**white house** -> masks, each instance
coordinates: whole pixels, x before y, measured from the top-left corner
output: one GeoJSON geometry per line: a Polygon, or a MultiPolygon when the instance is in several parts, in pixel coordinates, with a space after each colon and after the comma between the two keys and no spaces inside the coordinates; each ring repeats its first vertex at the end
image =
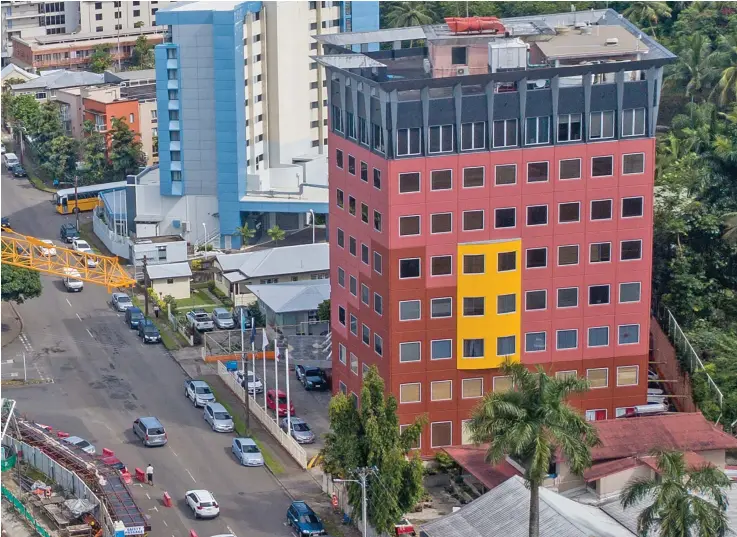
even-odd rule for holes
{"type": "Polygon", "coordinates": [[[160,264],[147,266],[146,268],[151,286],[158,295],[162,297],[169,295],[176,299],[185,299],[190,297],[190,282],[192,274],[189,264],[186,261],[181,263],[160,264]]]}
{"type": "MultiPolygon", "coordinates": [[[[257,297],[260,310],[264,315],[267,324],[282,329],[286,327],[288,332],[295,331],[309,332],[307,325],[318,323],[317,312],[319,304],[330,298],[330,280],[321,279],[262,285],[258,284],[248,286],[249,290],[257,297]]],[[[326,322],[324,326],[312,327],[317,334],[329,328],[326,322]]]]}

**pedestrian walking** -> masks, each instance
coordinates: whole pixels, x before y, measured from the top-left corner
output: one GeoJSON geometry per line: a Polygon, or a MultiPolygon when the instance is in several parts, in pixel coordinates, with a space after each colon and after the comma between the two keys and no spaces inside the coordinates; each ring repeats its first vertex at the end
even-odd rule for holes
{"type": "Polygon", "coordinates": [[[160,309],[157,303],[156,305],[155,303],[154,308],[154,313],[156,318],[160,317],[159,316],[159,313],[160,309]]]}
{"type": "Polygon", "coordinates": [[[153,468],[151,464],[149,464],[146,469],[147,481],[150,486],[153,486],[153,468]]]}

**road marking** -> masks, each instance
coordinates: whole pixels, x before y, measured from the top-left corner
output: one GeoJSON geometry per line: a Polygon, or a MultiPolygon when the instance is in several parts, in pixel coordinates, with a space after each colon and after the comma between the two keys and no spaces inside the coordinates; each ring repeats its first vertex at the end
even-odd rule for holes
{"type": "Polygon", "coordinates": [[[148,499],[150,500],[151,499],[149,494],[147,493],[145,493],[148,499]]]}
{"type": "Polygon", "coordinates": [[[94,337],[94,336],[88,327],[87,329],[86,327],[86,330],[90,336],[91,337],[95,338],[94,337]]]}
{"type": "Polygon", "coordinates": [[[167,527],[168,527],[168,525],[166,521],[164,520],[162,520],[163,524],[167,527]]]}
{"type": "Polygon", "coordinates": [[[65,299],[70,307],[72,307],[72,305],[68,298],[66,299],[65,299]]]}
{"type": "Polygon", "coordinates": [[[33,353],[33,348],[30,342],[30,341],[25,333],[21,332],[20,336],[19,337],[23,345],[27,352],[32,353],[33,353]]]}
{"type": "Polygon", "coordinates": [[[5,364],[13,364],[14,362],[14,360],[10,359],[12,360],[8,360],[0,362],[0,363],[5,364]]]}
{"type": "Polygon", "coordinates": [[[185,469],[185,470],[193,481],[194,482],[196,483],[196,481],[192,474],[191,473],[188,469],[185,469]]]}
{"type": "Polygon", "coordinates": [[[235,535],[235,534],[232,529],[228,526],[226,526],[226,528],[229,534],[234,535],[235,535]]]}
{"type": "Polygon", "coordinates": [[[17,372],[13,372],[8,375],[12,378],[15,378],[19,376],[19,373],[17,372]]]}
{"type": "Polygon", "coordinates": [[[170,450],[173,455],[178,458],[178,454],[173,450],[170,450]]]}
{"type": "Polygon", "coordinates": [[[82,319],[80,315],[78,314],[80,313],[76,313],[76,315],[81,322],[82,320],[82,319]]]}

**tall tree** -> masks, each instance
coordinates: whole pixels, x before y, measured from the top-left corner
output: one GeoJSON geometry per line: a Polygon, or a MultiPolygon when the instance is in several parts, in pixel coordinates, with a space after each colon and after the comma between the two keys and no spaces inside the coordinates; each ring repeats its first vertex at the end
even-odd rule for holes
{"type": "Polygon", "coordinates": [[[326,299],[318,305],[317,313],[317,317],[319,321],[330,321],[331,317],[331,299],[326,299]]]}
{"type": "Polygon", "coordinates": [[[42,157],[49,152],[49,144],[56,138],[64,135],[60,109],[56,103],[48,101],[42,104],[38,115],[34,116],[29,133],[33,138],[39,153],[42,157]]]}
{"type": "Polygon", "coordinates": [[[710,464],[698,467],[687,467],[683,454],[678,452],[656,451],[654,454],[659,474],[653,478],[638,478],[630,481],[623,490],[620,499],[621,504],[625,509],[649,503],[638,516],[638,535],[656,535],[660,537],[724,537],[730,531],[726,511],[728,504],[726,491],[732,484],[722,470],[710,464]]]}
{"type": "MultiPolygon", "coordinates": [[[[719,36],[718,42],[717,53],[714,60],[721,68],[721,75],[718,83],[720,104],[724,105],[737,99],[737,35],[732,33],[728,35],[719,36]]],[[[733,31],[737,31],[737,23],[733,31]]]]}
{"type": "Polygon", "coordinates": [[[26,300],[38,297],[42,291],[42,286],[39,272],[10,265],[0,264],[2,301],[12,301],[16,303],[22,303],[26,300]]]}
{"type": "Polygon", "coordinates": [[[284,230],[281,229],[278,225],[274,225],[273,227],[267,230],[267,234],[276,245],[285,238],[286,234],[284,230]]]}
{"type": "Polygon", "coordinates": [[[490,464],[496,465],[509,455],[525,469],[524,477],[530,489],[529,537],[539,537],[539,488],[548,474],[551,462],[558,453],[563,454],[573,473],[580,474],[592,464],[590,449],[599,443],[596,430],[580,413],[566,402],[567,397],[588,391],[587,381],[573,377],[558,378],[549,376],[541,367],[533,373],[520,363],[505,363],[502,368],[504,374],[511,377],[514,388],[505,392],[488,392],[473,412],[469,427],[474,443],[489,445],[486,455],[490,464]]]}
{"type": "Polygon", "coordinates": [[[649,29],[654,35],[655,29],[660,20],[670,18],[671,14],[671,9],[667,2],[657,1],[636,1],[631,3],[624,11],[622,15],[644,29],[649,29]]]}
{"type": "Polygon", "coordinates": [[[65,136],[58,136],[46,145],[47,149],[43,157],[45,161],[42,166],[56,179],[60,181],[69,181],[72,176],[77,172],[78,142],[73,138],[65,136]]]}
{"type": "MultiPolygon", "coordinates": [[[[411,448],[419,439],[424,421],[418,420],[400,432],[396,398],[392,395],[385,395],[385,385],[376,368],[372,366],[363,378],[360,409],[355,403],[353,398],[340,393],[332,398],[329,405],[330,432],[326,434],[325,445],[322,452],[326,471],[336,477],[354,479],[357,468],[374,468],[376,472],[368,478],[368,521],[379,533],[390,532],[403,515],[413,508],[422,495],[422,464],[419,457],[410,455],[411,448]]],[[[349,484],[349,502],[356,512],[361,513],[362,495],[360,485],[349,484]]]]}
{"type": "Polygon", "coordinates": [[[30,134],[35,127],[41,112],[39,103],[32,94],[26,94],[14,96],[8,92],[3,94],[3,114],[8,114],[8,118],[14,129],[19,128],[30,134]],[[9,106],[6,110],[6,102],[9,106]]]}
{"type": "Polygon", "coordinates": [[[683,88],[685,84],[685,93],[687,97],[699,96],[704,88],[709,86],[716,75],[716,71],[710,58],[711,54],[711,41],[702,34],[694,34],[689,36],[682,38],[678,45],[678,60],[667,80],[674,87],[683,88]]]}
{"type": "Polygon", "coordinates": [[[429,2],[413,2],[405,1],[394,3],[389,9],[386,16],[386,21],[389,27],[395,28],[417,26],[431,24],[435,19],[435,15],[429,2]]]}
{"type": "Polygon", "coordinates": [[[104,135],[96,130],[93,122],[89,120],[85,120],[83,127],[84,137],[82,144],[82,152],[83,156],[82,177],[81,183],[85,185],[99,184],[104,182],[109,171],[109,166],[106,153],[107,149],[104,135]]]}
{"type": "Polygon", "coordinates": [[[139,135],[131,130],[124,118],[112,118],[111,140],[109,158],[113,173],[119,177],[124,177],[129,174],[137,174],[140,168],[145,162],[145,157],[139,135]]]}
{"type": "Polygon", "coordinates": [[[94,48],[93,52],[90,56],[90,71],[97,73],[101,73],[108,69],[113,64],[113,58],[108,48],[104,45],[99,45],[94,48]]]}
{"type": "Polygon", "coordinates": [[[152,69],[154,66],[154,52],[153,45],[148,42],[146,36],[142,35],[137,38],[132,51],[132,62],[135,67],[139,69],[152,69]]]}
{"type": "Polygon", "coordinates": [[[247,246],[249,242],[255,235],[255,229],[250,228],[247,223],[244,223],[243,226],[237,227],[235,231],[237,235],[241,236],[241,243],[242,243],[241,247],[247,246]]]}

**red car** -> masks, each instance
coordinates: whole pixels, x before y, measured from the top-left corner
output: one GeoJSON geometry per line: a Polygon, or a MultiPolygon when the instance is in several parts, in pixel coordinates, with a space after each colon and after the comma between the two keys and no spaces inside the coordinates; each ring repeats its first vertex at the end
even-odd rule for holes
{"type": "MultiPolygon", "coordinates": [[[[287,403],[286,394],[279,389],[278,396],[278,414],[281,418],[287,415],[287,403]]],[[[266,399],[268,409],[276,410],[277,406],[277,393],[274,389],[267,390],[266,399]]],[[[289,411],[289,415],[295,415],[294,404],[290,400],[289,411]]]]}

